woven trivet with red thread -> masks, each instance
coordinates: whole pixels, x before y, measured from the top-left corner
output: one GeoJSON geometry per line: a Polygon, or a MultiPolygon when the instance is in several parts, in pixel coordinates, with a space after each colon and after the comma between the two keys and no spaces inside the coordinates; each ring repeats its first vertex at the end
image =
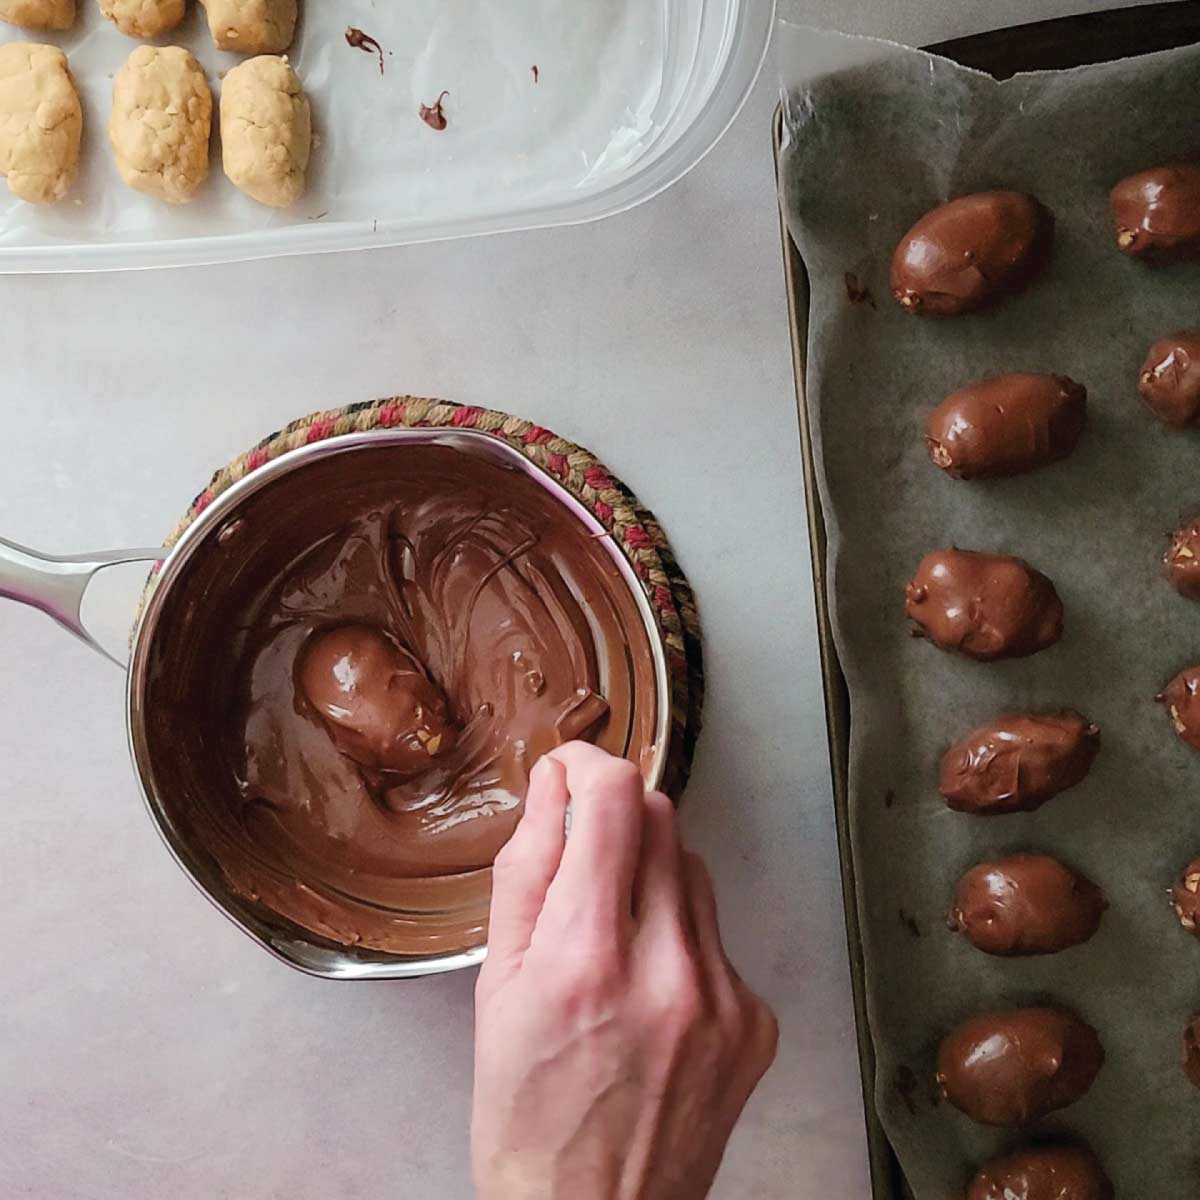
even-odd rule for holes
{"type": "MultiPolygon", "coordinates": [[[[658,522],[626,486],[585,449],[529,421],[502,412],[418,397],[405,396],[360,403],[300,417],[218,470],[164,543],[171,547],[192,522],[215,498],[255,469],[289,451],[333,437],[399,428],[449,428],[479,431],[506,443],[572,493],[611,534],[645,588],[665,645],[672,692],[672,735],[663,789],[678,800],[686,783],[701,722],[704,685],[700,624],[694,595],[658,522]]],[[[143,606],[154,588],[157,567],[148,581],[142,599],[143,606]]]]}

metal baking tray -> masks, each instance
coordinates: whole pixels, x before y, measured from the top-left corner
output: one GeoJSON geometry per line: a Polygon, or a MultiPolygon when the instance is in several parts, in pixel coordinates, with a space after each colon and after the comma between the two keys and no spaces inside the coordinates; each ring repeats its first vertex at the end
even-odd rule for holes
{"type": "MultiPolygon", "coordinates": [[[[835,813],[866,1124],[872,1200],[913,1200],[875,1108],[875,1052],[866,1016],[863,957],[858,914],[855,867],[849,835],[848,783],[850,719],[849,696],[832,634],[825,523],[815,479],[813,451],[805,387],[810,287],[805,264],[788,231],[781,211],[781,233],[811,553],[817,626],[823,681],[835,813]]],[[[926,50],[1002,79],[1024,71],[1061,69],[1159,51],[1200,41],[1200,0],[1173,0],[1163,3],[1079,15],[1008,27],[926,46],[926,50]]],[[[774,124],[774,145],[777,167],[782,135],[782,111],[777,109],[774,124]]]]}

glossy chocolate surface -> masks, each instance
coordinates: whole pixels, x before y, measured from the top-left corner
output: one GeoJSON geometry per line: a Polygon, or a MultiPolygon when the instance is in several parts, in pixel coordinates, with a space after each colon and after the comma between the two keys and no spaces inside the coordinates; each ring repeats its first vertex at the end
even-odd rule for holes
{"type": "Polygon", "coordinates": [[[906,613],[916,624],[918,633],[945,650],[957,650],[976,659],[987,660],[1027,656],[1050,646],[1062,636],[1063,606],[1051,581],[1020,558],[947,548],[926,555],[906,589],[906,613]]]}
{"type": "Polygon", "coordinates": [[[942,1041],[938,1053],[937,1080],[949,1102],[980,1124],[1019,1127],[1076,1101],[1090,1088],[1105,1059],[1096,1031],[1068,1010],[1048,1007],[1032,1007],[982,1014],[961,1024],[942,1041]]]}
{"type": "Polygon", "coordinates": [[[931,210],[921,217],[899,242],[892,259],[890,283],[895,300],[908,311],[918,315],[951,316],[977,309],[1022,286],[1043,262],[1052,239],[1053,217],[1035,198],[1016,191],[997,190],[961,196],[931,210]]]}
{"type": "Polygon", "coordinates": [[[1176,734],[1186,743],[1196,749],[1200,749],[1200,666],[1190,666],[1179,672],[1154,699],[1164,705],[1176,734]]]}
{"type": "Polygon", "coordinates": [[[949,395],[930,415],[926,429],[926,439],[932,461],[952,476],[966,480],[1020,474],[1063,458],[1072,452],[1086,424],[1086,388],[1061,375],[1014,373],[983,379],[949,395]]]}
{"type": "Polygon", "coordinates": [[[1087,774],[1100,746],[1099,728],[1077,712],[1068,710],[1055,714],[1006,714],[970,732],[947,750],[941,760],[939,788],[950,809],[986,816],[1034,810],[1060,792],[1078,784],[1087,774]]]}
{"type": "Polygon", "coordinates": [[[1188,862],[1178,876],[1172,888],[1171,894],[1173,907],[1182,927],[1195,936],[1200,937],[1200,856],[1188,862]]]}
{"type": "Polygon", "coordinates": [[[981,1167],[969,1186],[966,1200],[1113,1200],[1113,1187],[1098,1160],[1089,1150],[1077,1145],[1052,1144],[1024,1149],[992,1159],[981,1167]]]}
{"type": "Polygon", "coordinates": [[[1200,516],[1184,525],[1174,532],[1163,559],[1166,576],[1172,587],[1184,597],[1194,600],[1200,600],[1200,516]]]}
{"type": "Polygon", "coordinates": [[[1160,420],[1173,427],[1181,428],[1194,424],[1200,414],[1200,331],[1184,331],[1163,337],[1151,346],[1139,374],[1138,387],[1144,402],[1160,420]]]}
{"type": "Polygon", "coordinates": [[[1056,953],[1086,941],[1096,932],[1107,905],[1102,891],[1087,878],[1048,855],[1018,854],[976,865],[960,878],[949,918],[950,929],[961,933],[978,949],[996,956],[1030,956],[1056,953]]]}
{"type": "Polygon", "coordinates": [[[642,611],[605,545],[566,507],[522,472],[447,446],[408,443],[337,454],[302,466],[249,497],[232,523],[198,549],[187,585],[161,617],[171,667],[153,674],[148,719],[163,726],[152,743],[172,746],[169,792],[186,797],[176,818],[214,860],[235,894],[332,941],[403,955],[459,950],[484,940],[492,858],[516,826],[533,762],[552,746],[581,735],[644,766],[653,758],[658,715],[654,655],[642,611]]]}
{"type": "Polygon", "coordinates": [[[1200,246],[1200,165],[1185,163],[1152,168],[1129,176],[1118,182],[1112,190],[1110,198],[1117,245],[1125,253],[1135,257],[1162,258],[1194,253],[1200,246]]]}

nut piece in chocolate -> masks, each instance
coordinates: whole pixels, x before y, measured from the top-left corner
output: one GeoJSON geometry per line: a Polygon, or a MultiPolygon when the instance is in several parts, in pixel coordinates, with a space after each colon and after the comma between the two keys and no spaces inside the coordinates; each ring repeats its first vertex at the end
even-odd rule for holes
{"type": "Polygon", "coordinates": [[[969,1186],[966,1200],[1114,1200],[1113,1186],[1095,1156],[1083,1146],[1069,1144],[1047,1144],[1019,1150],[990,1160],[981,1167],[969,1186]]]}
{"type": "Polygon", "coordinates": [[[1115,185],[1110,196],[1117,246],[1127,255],[1152,259],[1176,257],[1200,251],[1200,165],[1185,163],[1152,168],[1126,177],[1115,185]]]}
{"type": "Polygon", "coordinates": [[[926,439],[932,462],[952,476],[966,480],[1021,474],[1066,457],[1074,448],[1086,424],[1086,389],[1063,375],[1014,373],[983,379],[951,394],[932,412],[927,422],[926,439]]]}
{"type": "Polygon", "coordinates": [[[1200,877],[1200,856],[1191,860],[1182,870],[1171,890],[1173,907],[1182,927],[1195,936],[1200,937],[1200,877]]]}
{"type": "Polygon", "coordinates": [[[1200,331],[1183,331],[1160,339],[1151,346],[1140,371],[1138,385],[1141,396],[1153,413],[1168,426],[1180,428],[1195,424],[1200,413],[1200,331]]]}
{"type": "Polygon", "coordinates": [[[338,749],[363,767],[410,775],[429,769],[436,757],[452,748],[458,733],[449,716],[446,699],[418,662],[378,630],[362,625],[344,625],[313,636],[305,646],[297,669],[302,692],[322,719],[338,749]]]}
{"type": "Polygon", "coordinates": [[[1078,784],[1087,774],[1100,748],[1099,727],[1072,709],[1060,713],[1044,715],[1024,714],[1003,715],[971,731],[947,750],[941,760],[939,788],[949,807],[955,811],[987,816],[1035,810],[1058,793],[1078,784]]]}
{"type": "Polygon", "coordinates": [[[1176,733],[1185,742],[1196,749],[1200,749],[1200,666],[1190,666],[1179,672],[1154,699],[1165,706],[1176,733]]]}
{"type": "Polygon", "coordinates": [[[1021,1126],[1075,1102],[1090,1088],[1104,1061],[1104,1052],[1095,1030],[1070,1011],[1052,1007],[1030,1007],[983,1014],[964,1022],[943,1039],[938,1051],[937,1080],[948,1101],[978,1123],[999,1126],[1021,1126]]]}
{"type": "Polygon", "coordinates": [[[1173,588],[1184,597],[1193,600],[1200,600],[1200,517],[1196,517],[1175,531],[1163,558],[1166,577],[1173,588]]]}
{"type": "Polygon", "coordinates": [[[959,651],[977,660],[991,660],[1031,655],[1057,642],[1062,635],[1063,615],[1062,604],[1051,581],[1020,558],[947,548],[926,555],[906,589],[906,614],[916,623],[915,635],[927,637],[940,648],[959,651]]]}
{"type": "Polygon", "coordinates": [[[1018,854],[976,865],[959,879],[948,923],[951,930],[962,933],[977,949],[995,956],[1030,956],[1056,953],[1087,941],[1096,932],[1107,906],[1103,893],[1092,881],[1048,855],[1018,854]]]}
{"type": "Polygon", "coordinates": [[[891,290],[899,305],[917,315],[952,316],[977,309],[1022,286],[1044,261],[1053,235],[1053,216],[1033,197],[1016,191],[998,190],[960,196],[927,212],[900,240],[891,263],[891,290]]]}

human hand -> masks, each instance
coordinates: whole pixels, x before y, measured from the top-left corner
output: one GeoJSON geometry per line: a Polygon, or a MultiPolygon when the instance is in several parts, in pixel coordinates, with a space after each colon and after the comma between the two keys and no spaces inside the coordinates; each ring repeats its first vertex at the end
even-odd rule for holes
{"type": "Polygon", "coordinates": [[[745,986],[729,963],[720,941],[712,884],[701,859],[680,849],[672,804],[662,793],[646,793],[637,767],[587,744],[573,742],[549,753],[533,768],[523,819],[495,862],[488,956],[477,983],[472,1160],[479,1200],[699,1200],[707,1194],[741,1108],[774,1058],[778,1028],[771,1010],[745,986]],[[570,837],[563,835],[568,798],[573,806],[570,837]]]}

